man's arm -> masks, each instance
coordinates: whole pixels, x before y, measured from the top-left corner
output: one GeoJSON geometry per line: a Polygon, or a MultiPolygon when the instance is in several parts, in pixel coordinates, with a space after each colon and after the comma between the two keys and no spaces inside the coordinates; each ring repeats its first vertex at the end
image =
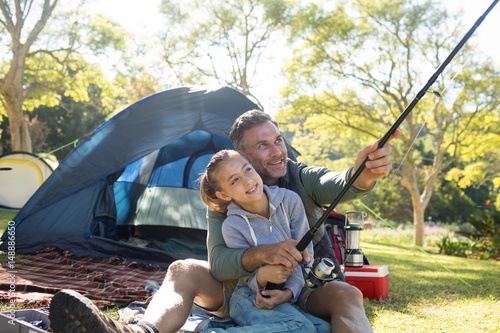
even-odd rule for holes
{"type": "MultiPolygon", "coordinates": [[[[301,180],[309,195],[318,205],[329,205],[340,191],[344,188],[351,177],[364,161],[368,158],[363,171],[340,202],[344,202],[363,197],[369,193],[373,188],[377,180],[381,179],[391,171],[392,165],[390,155],[392,148],[387,145],[377,149],[379,140],[364,148],[359,152],[355,161],[354,166],[342,172],[335,172],[323,167],[316,167],[312,166],[303,168],[301,172],[301,180]]],[[[397,129],[390,140],[396,138],[402,133],[397,129]]]]}
{"type": "Polygon", "coordinates": [[[245,249],[235,249],[227,247],[224,241],[222,233],[222,223],[226,217],[224,214],[221,214],[211,210],[208,210],[207,215],[208,223],[207,246],[209,263],[212,275],[219,281],[234,280],[249,274],[248,270],[245,270],[242,264],[242,259],[245,249]]]}
{"type": "Polygon", "coordinates": [[[297,241],[293,239],[290,239],[279,243],[267,245],[262,245],[249,248],[246,250],[243,256],[242,261],[244,268],[248,271],[252,271],[260,267],[264,264],[271,264],[282,265],[289,268],[297,266],[300,261],[304,260],[308,262],[311,260],[307,251],[301,253],[296,249],[297,241]]]}
{"type": "MultiPolygon", "coordinates": [[[[349,169],[342,172],[335,172],[323,167],[318,167],[310,166],[302,169],[301,174],[301,180],[309,195],[318,205],[325,206],[329,205],[337,195],[346,185],[350,178],[352,168],[349,169]]],[[[362,191],[354,187],[351,187],[344,196],[340,202],[345,202],[360,198],[370,193],[370,190],[362,191]]]]}
{"type": "Polygon", "coordinates": [[[295,267],[302,259],[304,255],[304,260],[310,260],[306,250],[302,255],[296,248],[297,241],[292,239],[280,243],[268,245],[262,245],[245,249],[236,249],[228,248],[225,243],[222,234],[222,223],[226,216],[208,209],[208,232],[207,243],[209,263],[212,274],[219,281],[240,279],[238,278],[248,275],[253,271],[261,266],[265,263],[272,264],[281,264],[290,267],[295,267]]]}

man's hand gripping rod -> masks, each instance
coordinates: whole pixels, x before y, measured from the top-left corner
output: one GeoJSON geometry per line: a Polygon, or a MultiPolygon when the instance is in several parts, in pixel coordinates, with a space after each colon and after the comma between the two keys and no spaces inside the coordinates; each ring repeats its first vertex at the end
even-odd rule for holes
{"type": "MultiPolygon", "coordinates": [[[[463,46],[489,13],[495,6],[499,0],[494,0],[485,12],[478,19],[439,67],[436,71],[398,118],[381,140],[378,145],[379,148],[385,145],[390,138],[433,84],[439,76],[463,46]]],[[[334,199],[330,205],[316,223],[303,237],[299,242],[296,247],[300,252],[304,251],[309,243],[313,240],[314,236],[317,231],[354,183],[361,174],[365,168],[368,160],[367,157],[346,184],[334,199]]],[[[275,289],[275,285],[271,283],[267,283],[266,289],[275,289]]]]}

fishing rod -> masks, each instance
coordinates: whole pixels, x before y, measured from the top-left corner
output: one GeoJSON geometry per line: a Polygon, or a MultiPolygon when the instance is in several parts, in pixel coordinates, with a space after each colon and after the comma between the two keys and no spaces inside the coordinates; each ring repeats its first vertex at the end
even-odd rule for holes
{"type": "MultiPolygon", "coordinates": [[[[451,61],[464,45],[477,28],[478,28],[485,18],[498,2],[500,0],[494,0],[485,12],[478,19],[462,39],[455,47],[448,56],[442,63],[428,81],[417,94],[414,98],[379,142],[378,147],[379,148],[385,145],[390,138],[433,84],[451,61]]],[[[315,234],[334,209],[361,174],[365,168],[368,156],[334,199],[328,208],[324,212],[315,224],[303,237],[296,246],[297,249],[302,252],[312,240],[315,234]]]]}
{"type": "MultiPolygon", "coordinates": [[[[429,90],[439,76],[455,56],[461,49],[474,32],[478,28],[489,13],[495,6],[499,0],[494,0],[485,12],[478,19],[438,68],[428,81],[421,89],[387,132],[378,143],[378,148],[383,147],[421,99],[429,90]]],[[[296,247],[300,252],[304,251],[309,243],[313,240],[315,234],[347,192],[359,177],[366,167],[367,157],[341,190],[334,199],[315,224],[302,238],[299,242],[296,247]]],[[[265,289],[276,289],[277,285],[272,283],[268,283],[265,289]]]]}

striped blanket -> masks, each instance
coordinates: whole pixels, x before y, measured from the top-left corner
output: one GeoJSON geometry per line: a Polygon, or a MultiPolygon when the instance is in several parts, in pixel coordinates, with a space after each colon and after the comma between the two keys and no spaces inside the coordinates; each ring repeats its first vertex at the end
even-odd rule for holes
{"type": "Polygon", "coordinates": [[[164,280],[167,269],[154,265],[144,265],[117,257],[96,259],[88,257],[77,257],[66,251],[51,249],[47,249],[33,255],[28,255],[16,258],[14,267],[7,267],[7,264],[0,264],[0,302],[12,302],[13,297],[16,303],[29,307],[48,306],[53,295],[61,289],[73,289],[93,300],[97,306],[118,306],[122,307],[133,301],[144,302],[155,290],[149,286],[157,285],[164,280]]]}

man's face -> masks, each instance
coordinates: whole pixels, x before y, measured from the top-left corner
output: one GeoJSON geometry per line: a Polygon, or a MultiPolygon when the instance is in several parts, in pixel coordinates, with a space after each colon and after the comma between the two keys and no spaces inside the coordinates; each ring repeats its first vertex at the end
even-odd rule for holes
{"type": "Polygon", "coordinates": [[[243,145],[241,153],[245,156],[262,178],[265,185],[277,185],[279,178],[283,177],[286,173],[287,151],[284,140],[278,128],[272,122],[268,121],[251,128],[244,132],[243,145]]]}

